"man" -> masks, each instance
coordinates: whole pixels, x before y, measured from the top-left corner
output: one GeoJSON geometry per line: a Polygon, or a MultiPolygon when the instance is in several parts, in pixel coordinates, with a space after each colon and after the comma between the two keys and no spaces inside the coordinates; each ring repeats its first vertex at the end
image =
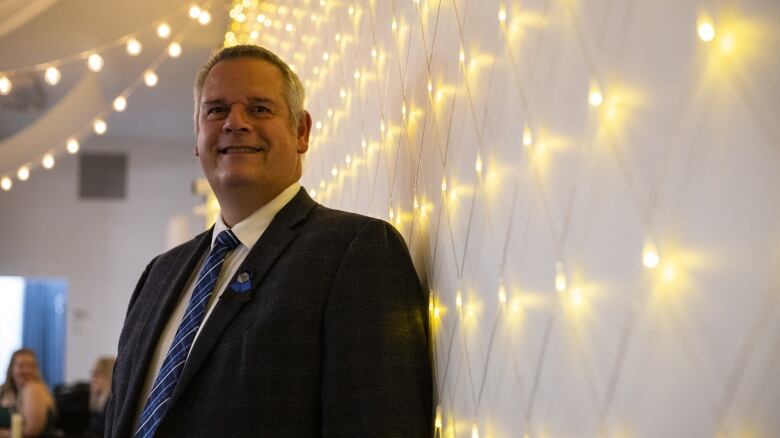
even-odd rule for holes
{"type": "Polygon", "coordinates": [[[384,221],[326,208],[314,202],[298,184],[301,173],[301,155],[307,151],[312,118],[303,108],[304,91],[296,75],[275,54],[256,46],[236,46],[217,53],[198,73],[195,88],[196,155],[221,207],[220,217],[212,229],[154,259],[145,269],[131,298],[119,344],[111,399],[107,408],[106,435],[114,437],[249,437],[380,436],[419,437],[431,435],[432,381],[427,342],[427,301],[401,236],[384,221]]]}

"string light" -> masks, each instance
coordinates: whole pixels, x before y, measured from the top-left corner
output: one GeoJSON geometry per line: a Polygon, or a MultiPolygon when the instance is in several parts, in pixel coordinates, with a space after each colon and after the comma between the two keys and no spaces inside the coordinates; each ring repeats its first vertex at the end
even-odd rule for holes
{"type": "Polygon", "coordinates": [[[501,281],[499,285],[498,293],[498,297],[499,301],[502,305],[507,303],[507,292],[505,287],[503,283],[503,281],[501,281]]]}
{"type": "Polygon", "coordinates": [[[42,166],[46,169],[50,169],[54,167],[55,163],[55,159],[53,155],[49,153],[48,153],[43,156],[42,161],[42,166]]]}
{"type": "Polygon", "coordinates": [[[533,143],[533,136],[531,131],[527,126],[525,127],[524,128],[523,137],[522,142],[523,140],[523,145],[527,146],[531,146],[533,143]]]}
{"type": "Polygon", "coordinates": [[[69,154],[75,154],[79,151],[80,147],[80,145],[78,141],[74,138],[67,139],[66,148],[69,154]]]}
{"type": "Polygon", "coordinates": [[[435,429],[440,430],[443,426],[441,412],[441,407],[437,405],[436,409],[435,422],[435,429]]]}
{"type": "Polygon", "coordinates": [[[93,72],[97,72],[101,71],[104,65],[104,60],[98,53],[94,53],[88,56],[87,62],[87,66],[89,70],[93,72]]]}
{"type": "Polygon", "coordinates": [[[336,166],[333,166],[331,170],[331,174],[334,178],[335,177],[338,175],[338,170],[336,166]]]}
{"type": "Polygon", "coordinates": [[[714,25],[712,21],[708,18],[700,18],[697,28],[699,37],[702,41],[707,42],[712,41],[715,37],[716,33],[714,25]]]}
{"type": "Polygon", "coordinates": [[[103,119],[99,118],[98,118],[93,121],[93,128],[94,132],[98,135],[102,135],[106,133],[107,129],[107,124],[103,119]]]}
{"type": "Polygon", "coordinates": [[[354,7],[350,6],[348,9],[348,13],[350,16],[354,15],[355,11],[354,7]]]}
{"type": "Polygon", "coordinates": [[[18,169],[17,174],[17,178],[22,181],[26,181],[29,178],[30,174],[30,169],[28,166],[24,165],[18,169]]]}
{"type": "Polygon", "coordinates": [[[177,42],[172,42],[168,47],[168,52],[169,56],[173,58],[177,58],[181,55],[182,51],[182,49],[181,45],[177,42]]]}
{"type": "Polygon", "coordinates": [[[483,164],[480,152],[478,151],[477,153],[475,165],[475,169],[478,175],[481,175],[483,168],[483,164]]]}
{"type": "Polygon", "coordinates": [[[145,84],[149,87],[154,87],[158,82],[158,77],[155,72],[151,70],[147,70],[144,75],[144,80],[145,84]]]}
{"type": "Polygon", "coordinates": [[[583,299],[582,292],[580,288],[576,288],[572,290],[570,300],[573,305],[578,306],[582,304],[583,303],[583,299]]]}
{"type": "Polygon", "coordinates": [[[459,61],[462,63],[466,62],[465,61],[465,52],[463,48],[461,46],[459,53],[459,61]]]}
{"type": "Polygon", "coordinates": [[[199,18],[201,11],[200,7],[196,5],[192,5],[189,10],[189,14],[190,18],[195,19],[199,18]]]}
{"type": "Polygon", "coordinates": [[[441,187],[441,191],[444,193],[446,193],[447,189],[447,182],[446,177],[442,177],[441,187]]]}
{"type": "Polygon", "coordinates": [[[346,98],[347,94],[346,90],[343,88],[342,87],[339,94],[342,99],[346,98]]]}
{"type": "Polygon", "coordinates": [[[5,191],[9,191],[12,187],[13,184],[11,179],[9,177],[5,176],[0,180],[0,187],[5,191]]]}
{"type": "Polygon", "coordinates": [[[52,66],[52,67],[47,68],[44,74],[44,79],[47,84],[54,86],[58,84],[61,78],[61,73],[56,67],[52,66]]]}
{"type": "Polygon", "coordinates": [[[203,10],[205,11],[201,11],[200,15],[198,17],[198,22],[202,25],[208,25],[211,20],[211,14],[207,11],[203,10]]]}
{"type": "Polygon", "coordinates": [[[471,434],[471,438],[479,438],[479,432],[477,424],[474,424],[472,427],[471,434]]]}
{"type": "Polygon", "coordinates": [[[133,56],[137,56],[141,53],[142,49],[142,45],[137,39],[133,38],[132,38],[126,42],[126,50],[129,55],[133,56]]]}
{"type": "Polygon", "coordinates": [[[643,263],[646,267],[651,269],[655,268],[659,265],[660,261],[660,257],[652,245],[648,245],[644,250],[642,260],[643,258],[643,263]]]}
{"type": "Polygon", "coordinates": [[[555,290],[559,292],[564,292],[567,288],[567,281],[566,276],[562,262],[556,262],[555,290]]]}
{"type": "Polygon", "coordinates": [[[115,111],[119,112],[123,112],[126,108],[127,104],[127,102],[126,98],[122,96],[119,96],[113,100],[113,107],[115,111]]]}
{"type": "Polygon", "coordinates": [[[460,309],[461,307],[462,309],[463,302],[462,293],[460,289],[457,289],[456,294],[456,307],[460,309]]]}
{"type": "Polygon", "coordinates": [[[13,85],[10,79],[6,76],[0,76],[0,95],[7,95],[12,91],[13,87],[13,85]]]}
{"type": "Polygon", "coordinates": [[[498,18],[501,23],[505,22],[507,17],[507,13],[505,7],[503,6],[500,7],[498,14],[498,18]]]}
{"type": "Polygon", "coordinates": [[[317,191],[315,189],[311,189],[309,192],[310,197],[315,198],[316,198],[317,194],[317,191]]]}
{"type": "Polygon", "coordinates": [[[598,86],[595,85],[591,87],[589,97],[589,101],[590,105],[596,107],[600,106],[603,102],[603,96],[598,86]]]}
{"type": "Polygon", "coordinates": [[[157,28],[157,34],[160,38],[165,39],[169,38],[171,34],[171,27],[166,23],[161,23],[157,28]]]}

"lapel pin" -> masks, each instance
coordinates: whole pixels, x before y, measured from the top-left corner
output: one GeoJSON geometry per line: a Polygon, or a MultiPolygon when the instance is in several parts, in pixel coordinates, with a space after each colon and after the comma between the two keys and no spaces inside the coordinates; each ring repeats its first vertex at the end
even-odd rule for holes
{"type": "Polygon", "coordinates": [[[237,276],[235,281],[229,286],[233,291],[237,293],[242,293],[251,290],[251,274],[247,272],[242,272],[237,276]]]}

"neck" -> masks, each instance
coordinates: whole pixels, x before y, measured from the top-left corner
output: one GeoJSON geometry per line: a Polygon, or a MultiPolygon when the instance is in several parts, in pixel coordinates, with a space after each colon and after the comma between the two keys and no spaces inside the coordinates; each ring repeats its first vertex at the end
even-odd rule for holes
{"type": "Polygon", "coordinates": [[[253,213],[267,204],[280,194],[282,190],[274,193],[260,193],[255,189],[242,189],[232,188],[229,193],[224,193],[217,196],[221,211],[223,222],[230,228],[231,228],[248,217],[253,213]]]}

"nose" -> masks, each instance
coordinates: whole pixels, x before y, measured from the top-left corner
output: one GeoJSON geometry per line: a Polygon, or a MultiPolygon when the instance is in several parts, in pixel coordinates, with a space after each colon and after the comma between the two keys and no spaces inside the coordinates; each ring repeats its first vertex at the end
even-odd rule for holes
{"type": "Polygon", "coordinates": [[[251,125],[248,123],[245,108],[241,105],[233,105],[230,109],[223,126],[223,131],[226,133],[242,133],[249,132],[251,125]]]}

